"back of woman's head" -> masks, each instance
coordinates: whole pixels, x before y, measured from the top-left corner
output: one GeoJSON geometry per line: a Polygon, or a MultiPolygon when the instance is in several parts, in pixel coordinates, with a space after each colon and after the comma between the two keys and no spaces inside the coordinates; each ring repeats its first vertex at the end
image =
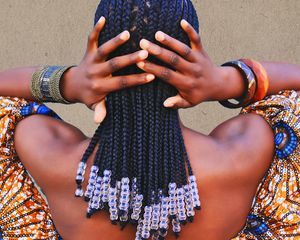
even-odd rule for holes
{"type": "MultiPolygon", "coordinates": [[[[158,78],[154,82],[141,86],[134,87],[109,94],[106,101],[108,114],[106,118],[96,131],[83,157],[78,169],[76,180],[78,187],[76,191],[76,196],[83,196],[82,185],[86,162],[98,143],[99,144],[90,174],[88,186],[84,194],[85,200],[89,202],[87,213],[88,218],[98,210],[104,208],[109,210],[112,223],[119,223],[124,227],[129,221],[138,225],[137,234],[137,239],[148,239],[151,234],[163,238],[166,234],[170,219],[173,225],[173,231],[178,234],[180,230],[180,224],[184,224],[188,220],[192,221],[194,214],[194,208],[200,208],[200,203],[197,188],[183,140],[177,110],[164,108],[163,103],[167,98],[176,95],[176,89],[158,78]]],[[[185,18],[198,31],[198,20],[196,12],[190,0],[102,0],[97,9],[95,19],[96,24],[101,16],[106,17],[106,24],[100,35],[99,46],[116,36],[124,30],[128,30],[131,36],[129,41],[115,51],[109,58],[139,51],[139,43],[142,38],[155,42],[155,33],[159,30],[164,32],[184,43],[189,44],[188,37],[180,27],[180,21],[185,18]]],[[[141,72],[136,66],[131,66],[113,73],[117,75],[124,75],[141,72]]],[[[163,63],[153,57],[148,57],[149,61],[163,65],[163,63]]]]}

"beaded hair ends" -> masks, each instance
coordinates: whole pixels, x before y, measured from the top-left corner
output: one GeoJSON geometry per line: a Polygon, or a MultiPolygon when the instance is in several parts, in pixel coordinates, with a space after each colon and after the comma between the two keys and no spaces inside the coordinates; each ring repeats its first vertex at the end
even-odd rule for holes
{"type": "Polygon", "coordinates": [[[90,176],[87,189],[83,195],[82,185],[83,177],[86,166],[86,163],[80,162],[77,174],[76,181],[78,185],[75,195],[78,197],[84,196],[85,200],[88,201],[87,217],[91,217],[96,212],[105,208],[109,210],[111,223],[116,225],[118,220],[123,228],[129,221],[137,226],[136,239],[149,239],[151,235],[155,239],[162,239],[167,235],[169,224],[172,224],[172,229],[177,237],[181,231],[181,224],[185,225],[187,221],[192,222],[195,214],[194,209],[200,210],[201,206],[195,175],[190,176],[187,184],[178,188],[176,183],[169,183],[168,188],[168,193],[164,196],[162,189],[157,193],[153,192],[153,198],[158,197],[156,201],[153,199],[151,205],[143,205],[144,196],[137,187],[137,178],[131,180],[127,177],[116,182],[114,188],[111,183],[111,170],[104,170],[103,174],[98,174],[99,169],[96,165],[91,167],[90,176]]]}
{"type": "MultiPolygon", "coordinates": [[[[111,222],[115,224],[119,223],[123,229],[129,222],[137,226],[136,239],[164,239],[170,226],[177,237],[181,230],[181,225],[193,220],[195,209],[200,209],[200,201],[196,182],[186,150],[181,130],[177,110],[164,108],[163,103],[166,98],[177,95],[177,90],[158,78],[154,82],[144,85],[112,93],[107,96],[107,116],[103,122],[96,131],[79,165],[76,178],[77,189],[75,195],[83,198],[88,202],[87,211],[87,217],[91,217],[97,211],[104,209],[109,212],[111,222]],[[99,143],[93,166],[87,170],[87,160],[99,143]],[[83,191],[82,186],[86,169],[89,174],[87,188],[83,191]]],[[[102,15],[107,19],[106,24],[100,36],[99,45],[111,39],[124,30],[130,30],[131,39],[108,58],[134,52],[139,50],[138,42],[143,38],[154,41],[156,31],[161,30],[189,45],[189,39],[180,26],[180,21],[185,18],[198,30],[198,19],[192,3],[188,0],[102,0],[96,12],[95,23],[102,15]]],[[[125,69],[120,70],[114,75],[127,75],[142,71],[134,65],[125,69]]],[[[153,57],[148,59],[155,63],[163,64],[153,57]]]]}
{"type": "MultiPolygon", "coordinates": [[[[83,159],[79,164],[76,178],[77,188],[75,194],[78,197],[82,197],[88,202],[87,211],[87,217],[91,217],[97,211],[104,209],[109,211],[112,224],[120,223],[121,227],[124,228],[128,222],[137,225],[136,239],[148,239],[152,236],[155,239],[164,239],[168,232],[169,226],[172,225],[172,230],[177,237],[181,230],[181,226],[193,221],[195,210],[200,210],[201,205],[199,197],[196,179],[192,172],[188,157],[184,149],[184,143],[181,135],[179,135],[179,141],[175,141],[176,136],[167,134],[170,130],[167,128],[162,131],[165,139],[163,142],[164,147],[168,142],[174,151],[173,146],[178,148],[179,156],[168,154],[168,149],[157,148],[158,151],[163,150],[168,157],[166,159],[158,158],[158,161],[152,160],[146,157],[141,161],[133,156],[124,164],[121,157],[117,159],[114,164],[107,154],[97,155],[102,161],[100,163],[96,156],[96,162],[90,167],[87,189],[83,191],[82,186],[87,165],[87,151],[83,159]],[[148,171],[151,169],[157,173],[152,174],[148,171]],[[131,169],[127,171],[123,174],[124,168],[131,169]],[[186,165],[188,169],[187,174],[185,169],[186,165]],[[180,158],[181,154],[183,154],[183,158],[180,158]],[[108,168],[113,165],[116,167],[108,168]]],[[[103,132],[108,121],[106,119],[102,128],[98,128],[92,140],[88,149],[92,152],[93,141],[97,141],[98,136],[102,135],[104,139],[100,140],[100,145],[98,152],[105,151],[106,144],[111,141],[105,141],[105,134],[103,132]]],[[[173,133],[180,133],[180,126],[176,125],[173,133]]],[[[144,146],[141,151],[145,151],[148,147],[144,146]]],[[[110,149],[114,151],[118,149],[110,149]]]]}

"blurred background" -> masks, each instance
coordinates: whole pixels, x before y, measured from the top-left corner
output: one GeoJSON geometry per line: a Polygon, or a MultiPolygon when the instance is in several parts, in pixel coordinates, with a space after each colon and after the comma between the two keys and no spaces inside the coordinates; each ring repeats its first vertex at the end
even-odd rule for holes
{"type": "MultiPolygon", "coordinates": [[[[253,58],[260,61],[266,60],[279,61],[300,64],[300,0],[193,0],[198,12],[200,24],[200,29],[203,45],[209,55],[216,64],[221,64],[229,60],[237,59],[242,57],[253,58]]],[[[9,68],[23,66],[48,65],[69,65],[78,64],[82,58],[86,47],[87,37],[93,26],[94,12],[100,0],[0,0],[0,71],[9,68]]],[[[184,124],[189,127],[207,134],[221,122],[239,113],[239,110],[231,110],[223,108],[217,103],[204,103],[194,108],[180,111],[184,124]]],[[[52,108],[66,121],[80,128],[86,135],[91,136],[97,127],[93,121],[93,112],[80,104],[69,106],[54,104],[47,104],[52,108]]]]}

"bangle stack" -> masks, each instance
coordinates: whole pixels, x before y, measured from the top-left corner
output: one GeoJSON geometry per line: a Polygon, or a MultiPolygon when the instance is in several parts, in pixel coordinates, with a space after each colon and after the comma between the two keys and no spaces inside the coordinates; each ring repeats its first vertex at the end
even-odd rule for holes
{"type": "Polygon", "coordinates": [[[257,83],[257,90],[254,95],[253,98],[252,102],[256,102],[261,100],[264,99],[267,93],[269,86],[269,78],[265,69],[259,62],[251,60],[252,59],[242,59],[240,60],[249,66],[249,68],[251,68],[255,75],[257,83]]]}
{"type": "Polygon", "coordinates": [[[230,66],[236,68],[242,75],[245,87],[243,94],[240,98],[236,99],[237,103],[233,103],[228,100],[220,101],[220,104],[230,109],[244,107],[250,104],[250,103],[262,100],[266,95],[268,90],[269,84],[269,79],[266,71],[263,66],[259,63],[253,60],[249,59],[241,59],[239,60],[227,62],[220,66],[230,66]]]}
{"type": "Polygon", "coordinates": [[[67,104],[71,104],[71,102],[67,101],[62,95],[60,91],[60,82],[64,73],[73,66],[45,66],[38,69],[32,76],[30,87],[31,93],[36,100],[40,102],[50,102],[67,104]]]}

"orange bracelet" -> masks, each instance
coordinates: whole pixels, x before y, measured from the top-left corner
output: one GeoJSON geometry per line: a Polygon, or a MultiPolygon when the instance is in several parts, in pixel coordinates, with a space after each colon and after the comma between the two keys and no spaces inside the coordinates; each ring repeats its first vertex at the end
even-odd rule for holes
{"type": "Polygon", "coordinates": [[[239,59],[251,68],[256,77],[257,83],[256,91],[252,99],[252,102],[256,102],[261,100],[265,98],[266,97],[269,86],[269,78],[267,73],[265,69],[259,62],[249,59],[239,59]]]}

